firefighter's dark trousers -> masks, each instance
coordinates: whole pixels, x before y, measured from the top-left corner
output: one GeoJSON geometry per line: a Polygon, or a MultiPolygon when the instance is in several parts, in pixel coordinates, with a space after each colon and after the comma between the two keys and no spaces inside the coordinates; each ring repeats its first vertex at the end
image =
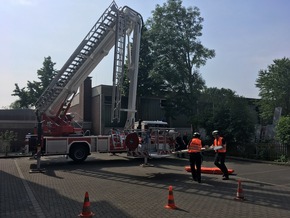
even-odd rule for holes
{"type": "Polygon", "coordinates": [[[228,170],[225,164],[226,153],[216,152],[215,157],[214,163],[223,173],[224,177],[228,178],[229,174],[228,175],[228,170]]]}
{"type": "Polygon", "coordinates": [[[189,158],[191,170],[192,177],[194,181],[202,182],[201,181],[201,166],[202,158],[201,153],[197,152],[198,153],[189,153],[189,158]]]}

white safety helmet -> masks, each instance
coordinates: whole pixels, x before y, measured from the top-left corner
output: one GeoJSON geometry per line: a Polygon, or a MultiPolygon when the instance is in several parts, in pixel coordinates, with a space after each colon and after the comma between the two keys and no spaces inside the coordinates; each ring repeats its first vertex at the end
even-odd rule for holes
{"type": "Polygon", "coordinates": [[[219,135],[219,131],[218,130],[214,130],[212,133],[213,136],[219,135]]]}

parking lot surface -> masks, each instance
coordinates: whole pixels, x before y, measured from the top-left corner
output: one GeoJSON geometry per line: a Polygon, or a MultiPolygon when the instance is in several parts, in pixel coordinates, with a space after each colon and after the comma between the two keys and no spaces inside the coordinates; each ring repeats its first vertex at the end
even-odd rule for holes
{"type": "MultiPolygon", "coordinates": [[[[62,156],[42,157],[40,167],[45,171],[41,173],[31,173],[30,170],[36,168],[36,160],[27,157],[13,158],[0,158],[0,217],[52,217],[76,217],[83,212],[86,192],[89,196],[89,210],[94,213],[94,217],[155,217],[248,217],[269,217],[290,218],[290,167],[270,164],[236,160],[228,158],[226,163],[228,167],[234,169],[234,175],[230,175],[230,180],[224,181],[220,175],[202,174],[202,184],[197,183],[191,180],[191,175],[183,169],[189,164],[187,159],[172,157],[161,159],[150,159],[149,163],[155,166],[149,167],[142,167],[143,159],[135,159],[129,158],[125,155],[111,156],[107,154],[93,154],[82,164],[76,164],[62,156]],[[176,209],[168,209],[164,207],[169,204],[169,185],[173,188],[172,195],[176,209]],[[235,199],[238,193],[244,196],[245,200],[235,199]],[[238,190],[238,180],[241,184],[238,190]]],[[[205,157],[203,166],[214,167],[212,157],[205,157]]]]}

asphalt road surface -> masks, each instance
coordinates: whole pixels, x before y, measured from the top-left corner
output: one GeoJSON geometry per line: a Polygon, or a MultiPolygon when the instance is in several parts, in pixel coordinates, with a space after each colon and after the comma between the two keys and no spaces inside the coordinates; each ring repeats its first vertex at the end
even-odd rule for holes
{"type": "MultiPolygon", "coordinates": [[[[228,181],[223,181],[221,175],[202,174],[202,184],[192,181],[190,173],[186,172],[184,168],[189,164],[187,159],[172,157],[164,159],[150,159],[149,163],[155,166],[149,167],[142,167],[143,159],[135,159],[129,158],[125,155],[111,156],[107,154],[93,154],[82,164],[76,164],[72,161],[62,156],[42,157],[40,166],[44,173],[31,173],[30,169],[34,169],[38,166],[36,160],[25,157],[17,158],[0,158],[0,217],[77,217],[83,213],[84,208],[95,214],[93,217],[147,217],[212,217],[269,217],[290,218],[290,167],[265,163],[227,159],[227,166],[235,171],[228,181]],[[173,203],[178,209],[168,209],[164,207],[172,204],[172,196],[173,203]],[[238,192],[240,196],[244,196],[244,200],[236,199],[238,192]],[[170,185],[173,189],[172,195],[168,194],[170,185]],[[89,201],[84,199],[86,191],[89,196],[89,201]],[[241,184],[238,190],[238,180],[241,184]]],[[[212,157],[205,157],[203,166],[214,167],[212,157]]]]}

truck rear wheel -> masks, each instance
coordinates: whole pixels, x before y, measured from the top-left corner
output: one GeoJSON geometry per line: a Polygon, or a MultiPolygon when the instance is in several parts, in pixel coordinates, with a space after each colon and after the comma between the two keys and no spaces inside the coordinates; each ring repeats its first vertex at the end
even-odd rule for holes
{"type": "Polygon", "coordinates": [[[80,163],[86,160],[86,159],[88,155],[88,149],[84,146],[74,146],[71,150],[69,154],[69,157],[76,162],[80,163]]]}

